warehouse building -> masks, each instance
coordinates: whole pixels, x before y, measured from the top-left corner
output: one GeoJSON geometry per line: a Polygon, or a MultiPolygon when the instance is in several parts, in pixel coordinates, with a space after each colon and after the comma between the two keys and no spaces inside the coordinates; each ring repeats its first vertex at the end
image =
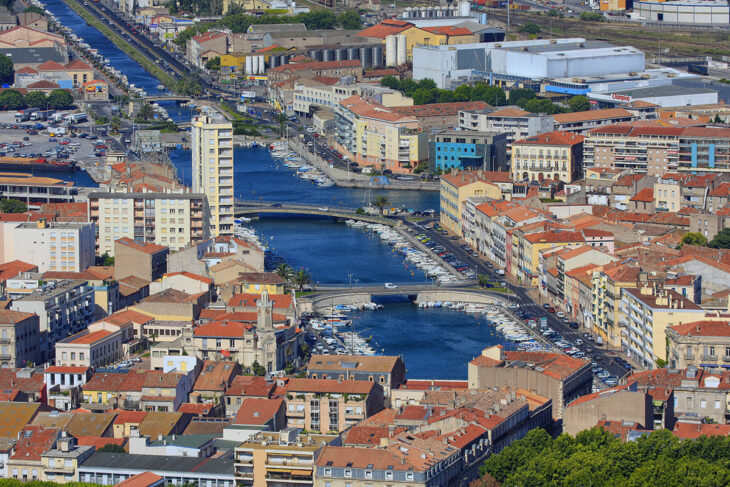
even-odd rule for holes
{"type": "Polygon", "coordinates": [[[677,1],[652,2],[648,1],[638,1],[634,3],[634,11],[639,18],[654,22],[711,25],[720,25],[727,26],[730,18],[730,4],[725,0],[681,0],[677,1]]]}
{"type": "Polygon", "coordinates": [[[617,46],[601,41],[587,41],[581,38],[544,39],[495,43],[451,45],[447,46],[418,46],[413,48],[413,80],[428,78],[433,79],[439,88],[451,88],[475,79],[500,80],[517,82],[533,80],[578,77],[643,71],[645,67],[645,54],[636,48],[628,46],[617,46]]]}
{"type": "Polygon", "coordinates": [[[712,89],[697,87],[686,87],[671,84],[662,86],[596,93],[589,93],[588,96],[591,100],[595,100],[602,107],[611,107],[639,101],[650,103],[663,107],[686,106],[712,104],[718,103],[718,92],[712,89]]]}

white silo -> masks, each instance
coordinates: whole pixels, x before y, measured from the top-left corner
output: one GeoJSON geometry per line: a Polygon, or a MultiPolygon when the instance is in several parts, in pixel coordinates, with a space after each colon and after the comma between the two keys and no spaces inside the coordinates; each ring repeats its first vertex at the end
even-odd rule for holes
{"type": "Polygon", "coordinates": [[[395,35],[390,35],[386,37],[386,66],[397,66],[397,39],[395,35]]]}
{"type": "Polygon", "coordinates": [[[470,14],[470,4],[467,0],[463,0],[458,4],[459,10],[459,16],[464,17],[468,17],[470,14]]]}
{"type": "Polygon", "coordinates": [[[245,61],[245,74],[249,75],[253,74],[253,57],[251,56],[246,56],[245,61]]]}
{"type": "Polygon", "coordinates": [[[406,59],[407,53],[407,37],[404,35],[397,35],[397,54],[396,61],[397,65],[401,65],[406,63],[407,57],[406,59]]]}
{"type": "Polygon", "coordinates": [[[260,74],[264,74],[266,70],[265,63],[265,59],[263,55],[259,56],[258,57],[258,71],[260,74]]]}

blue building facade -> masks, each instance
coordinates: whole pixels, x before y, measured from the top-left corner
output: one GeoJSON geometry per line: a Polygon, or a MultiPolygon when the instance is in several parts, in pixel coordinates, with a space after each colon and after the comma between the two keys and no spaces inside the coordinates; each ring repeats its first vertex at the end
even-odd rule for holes
{"type": "Polygon", "coordinates": [[[460,131],[449,130],[435,133],[429,144],[429,168],[432,172],[441,171],[448,171],[453,168],[466,170],[473,169],[483,169],[493,171],[505,170],[507,163],[507,133],[460,131]]]}

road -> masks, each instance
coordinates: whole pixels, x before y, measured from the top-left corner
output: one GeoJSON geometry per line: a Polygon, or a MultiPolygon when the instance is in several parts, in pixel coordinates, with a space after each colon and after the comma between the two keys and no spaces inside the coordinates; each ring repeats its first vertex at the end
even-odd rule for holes
{"type": "MultiPolygon", "coordinates": [[[[519,304],[522,311],[538,319],[542,317],[546,318],[549,326],[564,338],[574,344],[579,339],[586,341],[583,331],[572,329],[529,297],[524,287],[512,285],[496,274],[492,268],[488,267],[485,261],[474,257],[460,246],[464,241],[455,240],[434,229],[426,229],[426,224],[439,222],[435,219],[425,220],[416,224],[405,219],[402,221],[416,232],[428,235],[431,240],[444,247],[458,259],[471,267],[479,274],[484,274],[496,281],[505,281],[506,286],[510,291],[514,301],[519,304]]],[[[599,348],[592,343],[585,343],[578,347],[585,352],[586,347],[591,346],[592,360],[613,376],[620,378],[629,373],[626,369],[612,361],[606,351],[599,348]]]]}

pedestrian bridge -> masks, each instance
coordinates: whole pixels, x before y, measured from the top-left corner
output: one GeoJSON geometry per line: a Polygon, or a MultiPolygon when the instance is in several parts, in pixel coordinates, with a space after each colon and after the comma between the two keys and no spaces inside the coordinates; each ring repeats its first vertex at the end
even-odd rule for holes
{"type": "Polygon", "coordinates": [[[254,201],[245,201],[237,200],[234,209],[234,213],[236,217],[266,214],[279,214],[302,215],[331,217],[338,219],[349,219],[373,223],[395,226],[400,224],[400,220],[382,216],[359,213],[354,209],[345,207],[321,205],[309,205],[285,203],[254,201]]]}

